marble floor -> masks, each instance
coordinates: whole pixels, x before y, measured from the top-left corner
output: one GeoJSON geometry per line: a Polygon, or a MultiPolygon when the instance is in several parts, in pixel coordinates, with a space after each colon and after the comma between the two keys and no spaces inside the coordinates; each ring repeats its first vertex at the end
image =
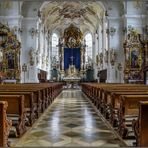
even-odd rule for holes
{"type": "Polygon", "coordinates": [[[69,147],[73,146],[75,147],[79,146],[84,147],[82,146],[93,147],[116,147],[125,146],[124,144],[116,135],[107,125],[102,119],[101,115],[97,114],[94,110],[90,103],[88,101],[82,94],[83,93],[79,90],[64,90],[55,100],[53,103],[44,113],[33,126],[33,127],[28,130],[21,139],[17,142],[15,146],[18,147],[25,147],[30,146],[28,147],[38,146],[36,147],[43,146],[41,147],[48,146],[52,147],[61,146],[65,146],[69,147]]]}

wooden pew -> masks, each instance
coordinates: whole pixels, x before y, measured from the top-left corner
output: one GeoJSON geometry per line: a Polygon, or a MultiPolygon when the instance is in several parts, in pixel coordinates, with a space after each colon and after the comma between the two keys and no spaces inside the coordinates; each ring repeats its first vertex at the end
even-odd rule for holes
{"type": "Polygon", "coordinates": [[[35,100],[36,100],[33,92],[19,92],[15,91],[17,92],[13,91],[12,92],[10,91],[5,91],[1,92],[0,90],[0,95],[24,95],[24,100],[25,98],[24,104],[26,112],[26,117],[28,118],[28,122],[26,122],[26,125],[31,125],[32,127],[32,125],[37,117],[35,114],[36,109],[37,111],[37,106],[35,104],[35,100]]]}
{"type": "Polygon", "coordinates": [[[133,127],[136,137],[136,145],[139,147],[148,147],[148,138],[147,140],[148,134],[148,124],[147,126],[148,120],[148,101],[140,101],[139,106],[139,115],[138,119],[133,121],[133,127]]]}
{"type": "Polygon", "coordinates": [[[41,107],[41,112],[43,112],[53,100],[56,96],[56,92],[59,93],[63,90],[62,89],[63,83],[42,83],[40,84],[26,83],[24,84],[14,84],[16,85],[11,84],[7,85],[9,84],[3,86],[2,89],[5,90],[3,89],[8,89],[17,90],[17,92],[19,87],[19,91],[22,90],[27,91],[25,90],[29,91],[27,90],[33,91],[37,90],[41,92],[39,92],[40,94],[40,98],[38,95],[39,99],[38,98],[40,105],[37,105],[41,107]],[[16,86],[13,88],[11,87],[16,86]]]}
{"type": "Polygon", "coordinates": [[[6,109],[7,111],[8,103],[5,101],[0,101],[0,147],[7,147],[8,145],[8,137],[9,133],[12,123],[12,121],[7,118],[6,109]]]}
{"type": "Polygon", "coordinates": [[[120,97],[118,109],[119,109],[119,133],[121,137],[126,138],[128,135],[128,129],[126,125],[126,118],[127,118],[131,117],[129,116],[137,118],[138,117],[139,109],[139,105],[140,101],[148,101],[148,95],[121,95],[120,97]]]}
{"type": "Polygon", "coordinates": [[[133,90],[127,90],[124,88],[125,89],[113,90],[109,90],[105,91],[104,99],[102,99],[103,105],[102,104],[103,108],[103,114],[107,120],[108,118],[109,120],[112,125],[113,126],[117,126],[117,113],[118,113],[117,109],[116,109],[119,103],[119,97],[122,95],[140,95],[144,94],[146,95],[148,94],[147,91],[141,90],[137,91],[133,90]]]}
{"type": "Polygon", "coordinates": [[[25,122],[26,118],[25,110],[24,105],[24,96],[22,95],[0,95],[0,101],[7,101],[8,103],[7,114],[8,118],[12,120],[12,127],[13,125],[16,129],[16,133],[17,132],[16,134],[15,132],[16,136],[21,136],[26,130],[25,122]]]}
{"type": "MultiPolygon", "coordinates": [[[[138,114],[139,108],[138,110],[138,105],[140,101],[147,101],[148,99],[148,86],[136,84],[137,85],[129,84],[131,85],[125,84],[127,85],[122,84],[116,85],[116,86],[108,84],[103,85],[89,84],[82,84],[82,90],[90,99],[93,102],[96,97],[100,101],[96,100],[100,103],[100,102],[103,104],[98,104],[103,108],[103,114],[105,111],[105,114],[108,110],[107,106],[111,106],[110,107],[111,112],[108,112],[113,115],[111,116],[109,117],[112,119],[116,117],[114,117],[112,116],[116,113],[118,120],[118,130],[121,137],[126,138],[128,134],[128,129],[127,127],[129,123],[129,122],[126,121],[130,121],[131,117],[136,119],[138,118],[138,114]],[[114,112],[114,114],[111,113],[114,112]]],[[[135,136],[139,137],[140,134],[137,131],[137,135],[136,133],[135,136]]],[[[133,127],[138,127],[137,124],[133,127]]],[[[131,125],[130,126],[132,126],[132,122],[130,123],[131,125]]],[[[145,140],[146,143],[146,137],[144,140],[145,140]]],[[[144,118],[147,120],[148,118],[144,118]]],[[[144,134],[148,133],[148,130],[147,132],[144,134]]],[[[141,144],[137,145],[140,146],[140,145],[141,144]]],[[[139,141],[141,140],[136,140],[139,141]]]]}
{"type": "Polygon", "coordinates": [[[25,99],[27,98],[28,101],[26,101],[25,102],[25,108],[29,109],[29,107],[31,112],[29,118],[29,119],[31,126],[34,121],[34,119],[39,117],[39,114],[43,112],[53,100],[62,90],[63,83],[47,83],[35,84],[31,83],[27,84],[26,83],[24,84],[12,84],[0,85],[0,93],[18,93],[16,94],[24,93],[25,99]],[[28,95],[25,93],[32,93],[30,97],[29,97],[25,96],[28,95]],[[30,102],[32,102],[30,106],[29,99],[30,98],[30,102]]]}

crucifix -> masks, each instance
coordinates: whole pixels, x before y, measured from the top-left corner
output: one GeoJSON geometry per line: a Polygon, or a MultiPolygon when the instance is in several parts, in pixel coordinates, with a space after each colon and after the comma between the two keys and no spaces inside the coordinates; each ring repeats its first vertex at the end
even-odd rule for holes
{"type": "Polygon", "coordinates": [[[73,66],[73,62],[75,57],[71,56],[70,59],[71,59],[71,63],[73,66]]]}

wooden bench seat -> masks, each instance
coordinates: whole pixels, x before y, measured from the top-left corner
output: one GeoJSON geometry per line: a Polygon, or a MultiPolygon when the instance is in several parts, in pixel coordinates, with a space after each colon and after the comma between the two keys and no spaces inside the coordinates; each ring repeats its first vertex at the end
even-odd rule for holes
{"type": "Polygon", "coordinates": [[[26,116],[24,105],[24,96],[22,95],[0,95],[0,101],[7,101],[8,103],[7,114],[9,115],[8,118],[12,120],[12,126],[15,126],[16,130],[17,133],[14,133],[18,136],[21,136],[26,130],[25,122],[26,116]]]}
{"type": "Polygon", "coordinates": [[[24,95],[24,104],[26,112],[26,115],[28,119],[29,123],[26,124],[28,125],[32,125],[34,123],[35,119],[37,116],[36,117],[35,113],[37,109],[37,105],[35,104],[36,100],[35,102],[36,99],[34,97],[34,93],[32,92],[11,92],[11,91],[9,92],[5,91],[7,92],[3,91],[5,92],[0,92],[0,95],[24,95]]]}
{"type": "Polygon", "coordinates": [[[34,84],[30,83],[28,84],[24,83],[26,84],[10,84],[0,85],[0,93],[19,93],[25,94],[25,100],[27,99],[29,101],[25,101],[25,106],[29,114],[30,111],[30,115],[28,114],[29,119],[31,126],[34,121],[34,119],[39,117],[40,113],[41,113],[51,104],[54,99],[62,90],[63,83],[50,83],[34,84]],[[27,93],[32,93],[32,95],[31,97],[27,96],[26,92],[27,93]],[[31,104],[30,106],[29,100],[33,102],[31,104]]]}
{"type": "Polygon", "coordinates": [[[116,125],[116,129],[119,133],[122,138],[133,138],[137,140],[138,146],[148,146],[147,137],[148,130],[147,126],[148,116],[147,117],[148,109],[148,86],[141,84],[101,84],[87,83],[83,83],[82,86],[82,90],[83,92],[104,116],[105,117],[109,120],[112,126],[116,125]],[[140,101],[143,101],[144,103],[140,105],[140,110],[139,107],[140,101]],[[143,106],[145,105],[146,107],[143,106]]]}
{"type": "Polygon", "coordinates": [[[7,118],[7,114],[6,113],[8,105],[9,104],[5,101],[0,101],[0,147],[5,147],[9,146],[8,143],[8,134],[9,136],[10,129],[12,125],[12,121],[7,118]]]}
{"type": "Polygon", "coordinates": [[[148,96],[147,94],[145,95],[121,95],[120,98],[118,106],[119,112],[119,132],[120,136],[124,138],[128,136],[128,129],[125,123],[126,119],[126,116],[135,116],[135,117],[137,116],[138,118],[139,109],[139,105],[140,101],[148,101],[148,96]]]}
{"type": "MultiPolygon", "coordinates": [[[[113,122],[114,117],[113,113],[115,108],[116,108],[116,105],[118,102],[120,95],[136,95],[134,94],[139,95],[146,94],[146,95],[148,94],[147,91],[141,90],[137,91],[133,90],[111,90],[113,91],[109,90],[111,91],[105,91],[104,99],[103,97],[102,100],[102,105],[101,105],[103,112],[102,112],[105,117],[105,118],[109,119],[109,113],[110,111],[110,115],[113,115],[111,116],[110,116],[113,122]]],[[[112,125],[114,125],[113,123],[112,125]]]]}
{"type": "Polygon", "coordinates": [[[139,121],[136,123],[138,123],[134,130],[135,130],[135,133],[137,130],[136,136],[137,146],[142,147],[148,147],[148,138],[147,140],[148,134],[148,101],[140,101],[139,110],[139,117],[137,121],[139,121]]]}
{"type": "Polygon", "coordinates": [[[38,105],[40,109],[41,112],[43,112],[53,100],[62,90],[63,83],[48,83],[34,84],[30,83],[32,84],[24,83],[26,84],[8,84],[1,86],[0,87],[1,88],[3,89],[0,89],[1,91],[4,90],[11,90],[9,89],[13,90],[22,91],[20,90],[27,91],[40,91],[38,92],[39,96],[38,94],[39,100],[38,98],[39,102],[40,105],[38,105]]]}

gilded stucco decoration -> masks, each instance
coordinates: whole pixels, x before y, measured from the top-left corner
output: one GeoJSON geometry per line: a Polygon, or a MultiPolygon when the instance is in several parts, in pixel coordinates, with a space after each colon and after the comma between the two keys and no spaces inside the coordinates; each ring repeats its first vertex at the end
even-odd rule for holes
{"type": "Polygon", "coordinates": [[[113,49],[110,49],[110,54],[109,52],[110,56],[110,62],[112,66],[114,66],[116,58],[116,54],[115,49],[111,48],[113,49]]]}
{"type": "Polygon", "coordinates": [[[143,83],[143,74],[144,54],[145,49],[144,44],[141,40],[141,35],[134,29],[132,30],[131,30],[127,36],[127,38],[125,42],[124,43],[125,60],[125,68],[124,73],[125,81],[128,82],[133,81],[131,82],[143,83]]]}
{"type": "Polygon", "coordinates": [[[9,27],[6,26],[2,24],[0,24],[0,35],[2,39],[2,41],[0,41],[0,45],[1,51],[2,59],[0,63],[0,71],[4,73],[6,79],[14,79],[18,81],[20,80],[20,53],[21,43],[17,40],[16,35],[15,35],[10,31],[9,27]]]}
{"type": "Polygon", "coordinates": [[[81,45],[81,43],[83,39],[83,35],[80,29],[76,27],[72,24],[66,29],[65,28],[64,34],[64,38],[65,46],[70,48],[74,48],[82,46],[81,45]]]}
{"type": "Polygon", "coordinates": [[[101,23],[102,15],[103,14],[104,16],[104,11],[102,7],[99,3],[100,2],[88,1],[68,1],[68,4],[66,0],[60,1],[56,1],[52,0],[54,1],[47,2],[42,6],[41,13],[41,18],[42,22],[46,27],[47,28],[52,31],[54,28],[62,30],[63,33],[65,29],[66,28],[72,23],[76,26],[80,26],[82,32],[88,29],[93,30],[95,30],[99,23],[101,23]]]}
{"type": "Polygon", "coordinates": [[[33,66],[35,63],[35,58],[36,54],[35,56],[36,52],[35,54],[35,49],[34,49],[31,47],[29,51],[30,62],[30,66],[33,66]]]}
{"type": "Polygon", "coordinates": [[[85,15],[86,11],[86,9],[81,8],[80,9],[78,4],[77,8],[76,10],[74,6],[73,8],[73,4],[69,3],[67,3],[63,6],[64,7],[60,9],[59,12],[60,16],[64,16],[64,18],[68,18],[72,19],[76,18],[80,18],[80,17],[85,15]]]}

